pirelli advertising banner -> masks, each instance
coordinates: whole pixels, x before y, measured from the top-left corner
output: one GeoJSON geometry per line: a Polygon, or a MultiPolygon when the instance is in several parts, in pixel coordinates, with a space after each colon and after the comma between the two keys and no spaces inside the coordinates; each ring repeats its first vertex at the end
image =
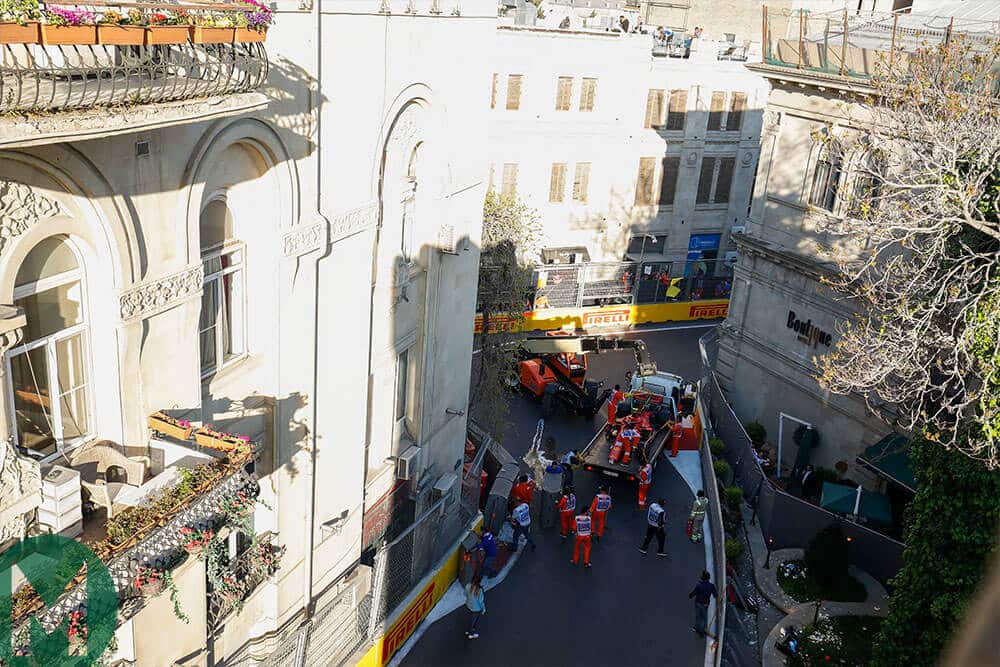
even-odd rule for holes
{"type": "MultiPolygon", "coordinates": [[[[641,305],[621,305],[594,307],[538,310],[525,313],[523,329],[529,331],[555,330],[570,326],[576,329],[590,329],[606,327],[625,327],[637,324],[726,318],[729,300],[702,301],[665,303],[641,305]]],[[[492,329],[498,330],[510,327],[516,319],[508,316],[493,317],[492,329]]],[[[482,317],[476,314],[475,323],[475,334],[482,331],[482,317]]]]}

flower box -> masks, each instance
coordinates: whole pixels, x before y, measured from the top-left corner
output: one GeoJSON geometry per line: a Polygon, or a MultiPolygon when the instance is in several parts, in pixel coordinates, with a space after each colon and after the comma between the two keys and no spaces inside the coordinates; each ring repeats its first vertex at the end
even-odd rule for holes
{"type": "MultiPolygon", "coordinates": [[[[98,40],[100,44],[111,45],[122,45],[139,46],[145,44],[146,36],[146,29],[142,26],[102,24],[98,26],[98,40]]],[[[169,435],[173,434],[161,431],[169,435]]],[[[185,436],[179,439],[186,439],[185,436]]]]}
{"type": "Polygon", "coordinates": [[[259,31],[246,28],[237,28],[236,30],[235,41],[240,43],[255,42],[262,42],[266,40],[266,30],[259,31]]]}
{"type": "MultiPolygon", "coordinates": [[[[190,438],[192,428],[188,422],[174,419],[161,412],[156,412],[148,416],[147,420],[149,428],[153,431],[181,440],[186,440],[190,438]]],[[[116,42],[107,42],[110,43],[118,43],[116,42]]]]}
{"type": "Polygon", "coordinates": [[[146,44],[151,45],[158,45],[181,44],[187,43],[190,31],[189,27],[184,25],[159,25],[157,26],[151,26],[146,29],[146,44]]]}
{"type": "Polygon", "coordinates": [[[215,432],[209,428],[204,427],[197,430],[194,434],[196,443],[200,446],[225,452],[231,452],[237,449],[239,445],[246,442],[246,438],[224,433],[215,432]]]}
{"type": "Polygon", "coordinates": [[[236,34],[236,28],[230,27],[217,27],[195,26],[191,28],[191,38],[194,43],[204,44],[219,43],[234,43],[236,34]]]}
{"type": "Polygon", "coordinates": [[[63,25],[41,24],[41,43],[45,45],[88,45],[97,44],[97,25],[63,25]]]}
{"type": "Polygon", "coordinates": [[[35,22],[26,23],[22,25],[14,22],[0,22],[0,44],[34,44],[39,43],[40,35],[39,23],[35,22]]]}

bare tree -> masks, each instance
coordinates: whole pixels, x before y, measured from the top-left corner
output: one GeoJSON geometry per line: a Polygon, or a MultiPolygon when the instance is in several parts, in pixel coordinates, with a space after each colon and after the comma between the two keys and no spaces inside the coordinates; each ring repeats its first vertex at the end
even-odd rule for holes
{"type": "Polygon", "coordinates": [[[847,180],[848,214],[828,226],[856,243],[855,252],[840,256],[841,278],[831,280],[834,287],[854,299],[857,315],[841,327],[841,338],[833,351],[820,360],[821,384],[835,393],[863,395],[872,408],[890,403],[897,424],[998,467],[1000,444],[1000,109],[997,102],[997,72],[1000,67],[1000,43],[956,37],[946,43],[908,55],[897,52],[893,68],[885,62],[871,82],[874,92],[865,94],[862,107],[870,133],[860,139],[847,180]]]}
{"type": "Polygon", "coordinates": [[[485,200],[478,292],[478,310],[483,320],[478,340],[479,354],[475,361],[470,394],[470,408],[477,421],[497,439],[501,440],[508,425],[507,394],[511,386],[512,371],[516,362],[516,341],[523,337],[524,311],[529,307],[534,291],[534,266],[541,238],[541,227],[537,212],[516,199],[489,191],[485,200]]]}

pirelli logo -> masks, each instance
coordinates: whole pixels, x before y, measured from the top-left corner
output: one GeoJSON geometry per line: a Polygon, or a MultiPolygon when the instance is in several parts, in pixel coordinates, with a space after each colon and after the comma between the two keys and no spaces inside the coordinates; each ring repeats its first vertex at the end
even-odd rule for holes
{"type": "Polygon", "coordinates": [[[382,654],[382,665],[387,664],[396,651],[401,647],[433,607],[434,601],[435,581],[431,581],[421,594],[414,600],[401,618],[394,624],[386,635],[384,640],[382,654]]]}
{"type": "Polygon", "coordinates": [[[726,317],[728,310],[728,302],[719,304],[694,304],[690,306],[689,317],[693,319],[698,318],[721,318],[726,317]]]}
{"type": "Polygon", "coordinates": [[[631,309],[621,309],[619,310],[588,312],[584,313],[582,320],[583,327],[586,328],[601,326],[629,324],[631,320],[631,309]]]}

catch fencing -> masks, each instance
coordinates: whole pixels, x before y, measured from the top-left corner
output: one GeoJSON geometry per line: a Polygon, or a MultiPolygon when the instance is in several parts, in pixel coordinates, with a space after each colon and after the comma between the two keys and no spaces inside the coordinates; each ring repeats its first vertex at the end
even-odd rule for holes
{"type": "Polygon", "coordinates": [[[699,340],[702,363],[702,399],[708,407],[709,422],[714,433],[725,442],[725,458],[732,469],[733,483],[743,490],[744,497],[753,509],[768,548],[772,550],[787,548],[805,548],[816,533],[833,523],[839,523],[850,544],[849,552],[851,561],[885,584],[897,573],[902,564],[903,543],[846,519],[777,488],[766,475],[755,458],[751,441],[718,383],[713,367],[718,344],[718,330],[714,329],[699,340]]]}
{"type": "Polygon", "coordinates": [[[717,640],[714,659],[714,667],[719,667],[721,663],[725,638],[725,629],[728,597],[726,593],[726,580],[725,532],[722,519],[720,498],[717,483],[712,483],[715,479],[709,442],[710,438],[714,436],[711,426],[708,422],[705,404],[699,386],[699,397],[697,403],[697,410],[702,425],[701,436],[701,453],[700,457],[704,490],[709,500],[709,509],[707,513],[712,544],[713,566],[712,578],[720,592],[716,599],[714,619],[717,640]]]}

